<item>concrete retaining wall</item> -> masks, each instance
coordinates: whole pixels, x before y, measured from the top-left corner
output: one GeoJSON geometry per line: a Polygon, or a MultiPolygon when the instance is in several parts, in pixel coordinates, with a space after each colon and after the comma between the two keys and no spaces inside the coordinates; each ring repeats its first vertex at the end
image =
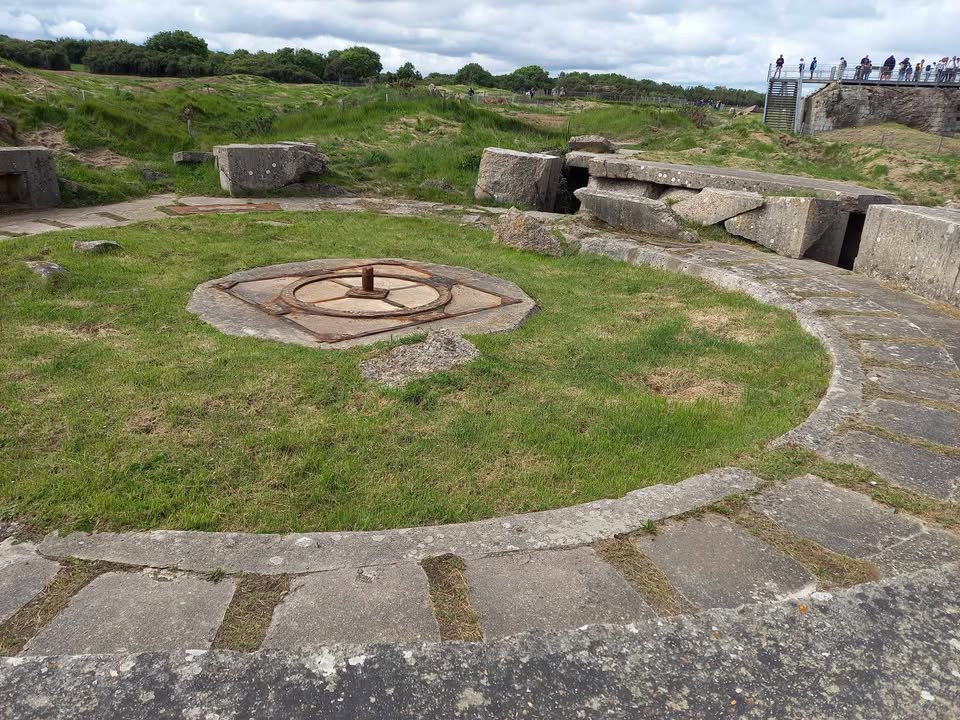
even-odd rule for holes
{"type": "Polygon", "coordinates": [[[61,196],[53,153],[49,149],[39,147],[0,147],[0,208],[47,208],[59,206],[61,200],[61,196]]]}
{"type": "Polygon", "coordinates": [[[960,88],[908,87],[891,87],[864,85],[843,85],[833,83],[805,98],[802,109],[802,133],[811,134],[849,127],[855,127],[891,121],[929,132],[950,133],[960,129],[960,88]]]}

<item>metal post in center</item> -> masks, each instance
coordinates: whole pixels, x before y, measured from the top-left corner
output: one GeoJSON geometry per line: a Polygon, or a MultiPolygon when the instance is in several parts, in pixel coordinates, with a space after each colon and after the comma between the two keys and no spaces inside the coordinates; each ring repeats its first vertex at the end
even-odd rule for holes
{"type": "Polygon", "coordinates": [[[374,269],[371,265],[367,267],[362,268],[362,290],[365,292],[372,292],[374,289],[374,269]]]}

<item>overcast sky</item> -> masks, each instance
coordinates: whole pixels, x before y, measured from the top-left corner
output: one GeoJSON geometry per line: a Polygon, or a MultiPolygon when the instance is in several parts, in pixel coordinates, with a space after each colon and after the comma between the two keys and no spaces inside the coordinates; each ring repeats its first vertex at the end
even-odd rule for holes
{"type": "Polygon", "coordinates": [[[527,64],[540,64],[554,75],[560,71],[613,72],[674,83],[762,88],[766,65],[781,52],[791,62],[816,55],[823,67],[845,55],[852,62],[868,52],[876,63],[891,54],[914,59],[960,55],[960,3],[871,0],[711,0],[580,0],[550,3],[531,0],[486,0],[464,4],[449,0],[340,0],[329,2],[243,0],[141,3],[116,0],[31,0],[15,10],[0,9],[0,33],[28,39],[69,37],[142,41],[159,30],[185,29],[205,38],[212,49],[230,51],[239,48],[271,50],[290,45],[320,51],[360,44],[378,50],[388,71],[409,60],[422,72],[451,72],[468,62],[478,62],[497,75],[527,64]]]}

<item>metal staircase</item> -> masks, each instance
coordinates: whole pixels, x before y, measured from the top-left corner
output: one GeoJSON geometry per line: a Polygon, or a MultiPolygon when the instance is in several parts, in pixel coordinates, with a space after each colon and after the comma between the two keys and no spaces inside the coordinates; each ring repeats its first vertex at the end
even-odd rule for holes
{"type": "Polygon", "coordinates": [[[768,79],[768,88],[764,108],[763,122],[770,127],[787,132],[795,133],[799,131],[798,125],[799,107],[801,94],[802,80],[785,78],[783,79],[768,79]]]}

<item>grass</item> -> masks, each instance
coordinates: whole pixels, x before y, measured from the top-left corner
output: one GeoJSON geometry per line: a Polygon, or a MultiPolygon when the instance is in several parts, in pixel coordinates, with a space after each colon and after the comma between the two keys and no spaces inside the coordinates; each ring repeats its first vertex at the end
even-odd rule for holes
{"type": "Polygon", "coordinates": [[[278,229],[254,225],[255,215],[174,218],[117,229],[65,231],[0,243],[0,284],[7,299],[0,335],[0,402],[7,420],[0,428],[0,505],[39,530],[157,528],[272,532],[369,529],[470,520],[615,497],[647,485],[675,482],[757,451],[808,415],[826,386],[830,364],[821,346],[786,313],[687,277],[586,255],[550,259],[494,245],[488,232],[434,219],[315,213],[269,215],[291,224],[278,229]],[[483,356],[461,370],[433,375],[399,390],[385,390],[362,379],[357,364],[379,347],[331,352],[223,335],[185,311],[194,286],[239,269],[326,256],[394,256],[467,266],[515,281],[537,300],[541,310],[517,332],[473,337],[483,356]],[[60,283],[44,283],[18,261],[46,256],[71,270],[60,283]],[[644,382],[653,373],[683,373],[684,399],[668,399],[644,382]],[[76,239],[120,240],[124,251],[90,257],[70,250],[76,239]],[[716,333],[700,321],[710,312],[725,319],[716,333]],[[753,332],[748,343],[732,339],[731,325],[753,332]],[[711,395],[714,387],[739,389],[736,394],[711,395]]]}
{"type": "Polygon", "coordinates": [[[695,606],[674,588],[664,573],[646,556],[638,550],[628,538],[616,537],[595,542],[593,546],[598,556],[619,571],[630,585],[659,616],[671,616],[696,612],[695,606]]]}
{"type": "Polygon", "coordinates": [[[467,581],[464,575],[464,562],[460,557],[450,554],[425,559],[421,564],[428,579],[432,603],[442,640],[455,640],[477,642],[484,640],[479,618],[470,604],[467,581]]]}
{"type": "MultiPolygon", "coordinates": [[[[285,575],[266,576],[260,575],[242,575],[237,580],[237,587],[212,644],[213,649],[231,650],[243,652],[253,652],[259,649],[270,626],[274,609],[289,591],[289,577],[285,575]]],[[[222,578],[207,578],[212,581],[219,582],[222,578]]]]}

